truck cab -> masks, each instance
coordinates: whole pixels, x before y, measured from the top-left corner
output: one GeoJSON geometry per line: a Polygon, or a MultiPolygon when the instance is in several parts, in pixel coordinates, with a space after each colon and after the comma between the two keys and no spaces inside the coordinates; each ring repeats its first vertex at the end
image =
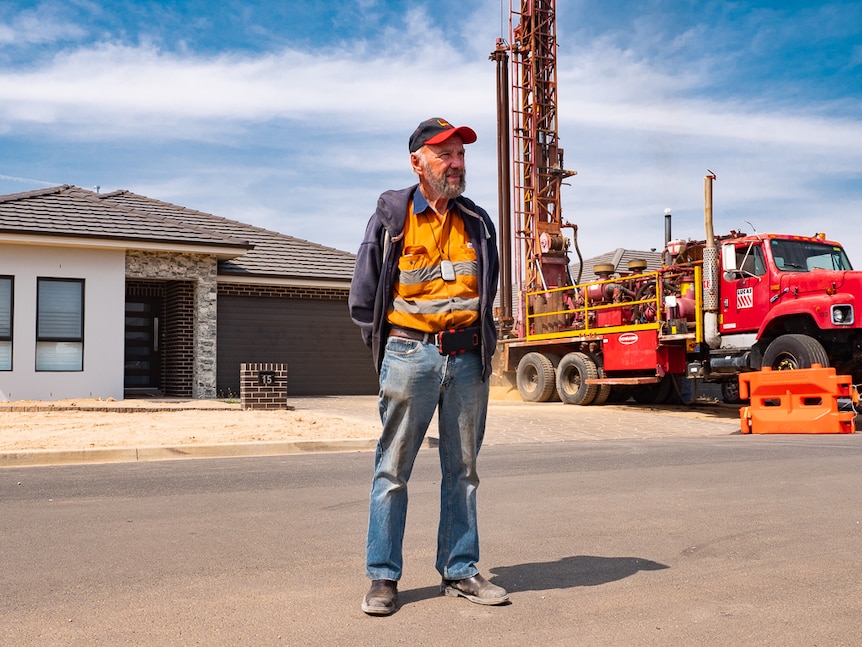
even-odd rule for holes
{"type": "Polygon", "coordinates": [[[846,254],[839,243],[827,240],[824,235],[809,237],[772,234],[760,234],[721,241],[721,256],[719,326],[723,348],[752,348],[749,369],[757,370],[765,366],[776,368],[805,368],[814,363],[835,367],[840,372],[852,374],[857,382],[862,378],[862,327],[856,316],[857,302],[862,294],[862,272],[854,271],[846,254]]]}

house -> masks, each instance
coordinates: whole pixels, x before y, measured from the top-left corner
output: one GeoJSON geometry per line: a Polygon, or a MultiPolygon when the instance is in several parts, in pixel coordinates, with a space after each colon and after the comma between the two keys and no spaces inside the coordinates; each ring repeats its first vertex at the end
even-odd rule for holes
{"type": "Polygon", "coordinates": [[[602,265],[613,265],[615,274],[630,274],[628,264],[633,261],[646,261],[645,271],[653,271],[662,267],[662,253],[657,251],[640,251],[621,248],[616,249],[583,261],[583,263],[574,263],[569,266],[573,281],[582,283],[601,280],[595,268],[602,265]],[[580,282],[578,280],[579,270],[581,274],[580,282]]]}
{"type": "Polygon", "coordinates": [[[260,362],[288,364],[288,395],[371,394],[378,389],[370,355],[348,315],[347,298],[354,262],[353,254],[125,191],[102,194],[67,185],[0,197],[0,400],[50,400],[80,397],[122,398],[137,393],[189,398],[238,396],[240,363],[260,362]]]}

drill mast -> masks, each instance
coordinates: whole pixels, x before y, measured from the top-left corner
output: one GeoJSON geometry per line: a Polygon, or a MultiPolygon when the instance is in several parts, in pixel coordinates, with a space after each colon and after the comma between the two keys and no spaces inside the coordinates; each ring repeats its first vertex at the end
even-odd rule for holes
{"type": "MultiPolygon", "coordinates": [[[[568,241],[562,234],[562,227],[575,227],[561,221],[560,188],[564,179],[576,173],[564,169],[563,149],[559,147],[557,116],[556,23],[555,0],[510,0],[511,97],[511,129],[513,212],[516,269],[519,291],[519,313],[523,313],[523,293],[572,284],[568,269],[568,241]]],[[[497,50],[492,56],[500,65],[505,45],[498,41],[497,50]]],[[[531,311],[553,308],[553,303],[531,303],[531,311]]],[[[517,335],[523,337],[525,324],[522,317],[516,317],[517,335]]],[[[512,287],[501,284],[501,291],[512,287]]]]}

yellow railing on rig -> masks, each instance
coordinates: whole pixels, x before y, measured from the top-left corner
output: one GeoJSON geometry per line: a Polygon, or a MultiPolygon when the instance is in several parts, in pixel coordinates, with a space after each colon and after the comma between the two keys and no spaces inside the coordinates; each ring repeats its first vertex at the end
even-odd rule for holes
{"type": "MultiPolygon", "coordinates": [[[[663,278],[667,277],[669,272],[652,271],[639,274],[584,283],[574,286],[566,286],[534,291],[525,293],[526,340],[549,340],[602,334],[661,329],[663,317],[663,278]],[[605,302],[591,303],[590,288],[610,284],[655,285],[654,293],[643,298],[609,303],[605,302]],[[602,311],[629,310],[640,306],[645,306],[652,309],[654,314],[650,321],[635,323],[622,323],[618,325],[596,325],[602,311]],[[579,305],[534,313],[531,303],[533,297],[544,296],[549,301],[553,301],[556,294],[560,294],[560,306],[566,293],[574,296],[573,301],[583,301],[579,305]],[[536,332],[542,319],[550,320],[554,317],[564,319],[562,324],[549,324],[558,330],[536,332]]],[[[696,308],[694,339],[699,342],[703,338],[702,289],[702,269],[698,263],[693,266],[693,289],[695,296],[696,308]]]]}

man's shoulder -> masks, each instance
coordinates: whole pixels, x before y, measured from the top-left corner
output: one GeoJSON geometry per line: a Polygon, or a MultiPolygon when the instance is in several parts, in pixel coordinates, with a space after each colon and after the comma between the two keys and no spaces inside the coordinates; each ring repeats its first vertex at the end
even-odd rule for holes
{"type": "Polygon", "coordinates": [[[410,200],[418,185],[412,185],[412,186],[399,189],[392,189],[385,191],[380,195],[379,200],[381,202],[389,204],[399,202],[406,202],[410,200]]]}
{"type": "Polygon", "coordinates": [[[459,206],[461,210],[474,215],[478,215],[487,222],[491,222],[490,216],[486,210],[477,204],[471,199],[461,194],[456,200],[456,202],[459,206]]]}
{"type": "Polygon", "coordinates": [[[371,226],[376,229],[382,228],[389,232],[390,236],[394,238],[400,235],[403,230],[409,203],[418,184],[407,188],[388,190],[382,193],[379,197],[375,213],[372,217],[371,226]]]}

